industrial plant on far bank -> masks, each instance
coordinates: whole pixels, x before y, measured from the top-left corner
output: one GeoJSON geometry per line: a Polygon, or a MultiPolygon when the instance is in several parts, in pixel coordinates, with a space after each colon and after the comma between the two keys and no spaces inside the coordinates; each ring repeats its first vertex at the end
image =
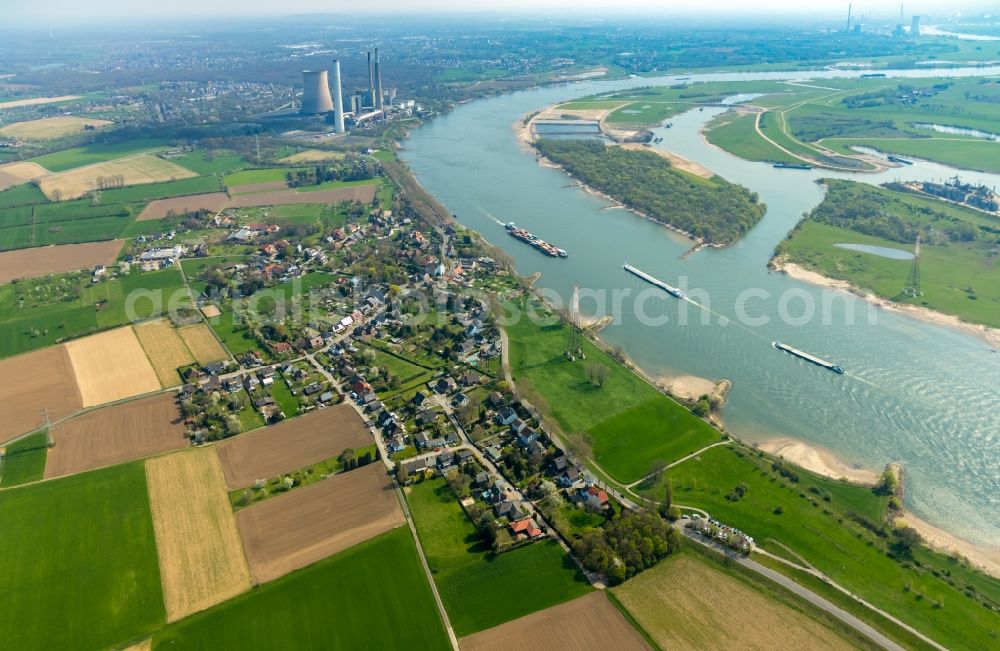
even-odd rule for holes
{"type": "Polygon", "coordinates": [[[331,117],[335,133],[344,133],[348,127],[354,127],[389,117],[393,114],[411,112],[415,106],[413,100],[397,102],[395,88],[385,91],[382,84],[382,68],[377,47],[372,61],[372,53],[368,51],[368,88],[356,90],[345,98],[343,94],[340,64],[339,60],[333,60],[331,70],[303,70],[304,91],[299,113],[303,115],[315,115],[326,114],[331,117]],[[329,73],[332,69],[332,97],[329,73]]]}

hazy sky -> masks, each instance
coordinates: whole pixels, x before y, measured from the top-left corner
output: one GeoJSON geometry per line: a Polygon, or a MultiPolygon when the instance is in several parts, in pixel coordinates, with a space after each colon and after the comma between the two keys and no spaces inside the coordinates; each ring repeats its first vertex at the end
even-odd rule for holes
{"type": "MultiPolygon", "coordinates": [[[[522,0],[169,0],[42,0],[36,3],[25,0],[0,0],[0,20],[43,22],[54,20],[58,22],[78,18],[97,20],[112,17],[170,16],[179,19],[204,15],[248,16],[270,14],[373,12],[454,12],[486,11],[510,13],[519,12],[558,14],[563,12],[600,14],[610,17],[624,13],[670,14],[715,13],[779,13],[822,16],[846,13],[848,0],[709,0],[702,2],[687,0],[522,0]]],[[[906,3],[906,15],[915,13],[947,15],[963,8],[996,9],[995,0],[912,0],[906,3]]],[[[900,0],[853,0],[854,13],[885,17],[898,14],[900,0]]]]}

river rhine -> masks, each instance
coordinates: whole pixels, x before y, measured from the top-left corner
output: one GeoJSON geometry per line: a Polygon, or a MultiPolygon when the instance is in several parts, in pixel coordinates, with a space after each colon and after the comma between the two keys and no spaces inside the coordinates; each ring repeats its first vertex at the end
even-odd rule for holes
{"type": "MultiPolygon", "coordinates": [[[[734,246],[681,257],[691,243],[657,225],[584,192],[559,170],[543,167],[516,142],[513,126],[520,117],[559,101],[635,86],[674,82],[668,78],[575,83],[526,91],[471,102],[415,130],[402,153],[420,182],[467,225],[513,256],[520,274],[543,273],[538,286],[568,297],[574,285],[596,291],[632,290],[633,296],[648,287],[621,269],[626,261],[672,284],[686,284],[701,304],[711,303],[706,323],[699,307],[661,295],[644,303],[647,315],[670,317],[656,326],[640,322],[628,297],[619,318],[600,335],[609,344],[623,346],[630,357],[649,374],[688,374],[734,381],[723,416],[729,430],[750,442],[783,435],[826,447],[847,461],[877,470],[890,461],[902,462],[907,472],[907,508],[933,524],[977,544],[997,545],[1000,540],[1000,356],[978,338],[879,309],[870,323],[868,303],[840,292],[824,315],[822,289],[769,271],[765,266],[775,247],[802,216],[822,200],[823,188],[813,181],[828,175],[874,183],[954,176],[956,170],[925,162],[875,175],[775,169],[767,164],[746,162],[705,143],[698,130],[723,107],[693,110],[672,119],[673,129],[658,128],[664,146],[757,193],[768,208],[764,219],[734,246]],[[569,252],[569,259],[551,259],[505,235],[501,222],[513,221],[569,252]],[[778,339],[842,365],[848,374],[838,375],[777,352],[769,343],[778,339]],[[745,325],[736,318],[741,296],[750,288],[758,293],[742,304],[760,325],[745,325]],[[783,295],[791,319],[781,320],[779,309],[783,295]],[[809,300],[817,307],[812,319],[803,316],[809,300]],[[678,323],[686,309],[687,325],[678,323]]],[[[827,72],[691,75],[692,80],[816,79],[853,73],[827,72]]],[[[1000,176],[960,171],[961,178],[1000,187],[1000,176]]],[[[935,71],[935,76],[997,74],[996,69],[935,71]]],[[[890,76],[931,76],[931,70],[888,72],[890,76]]],[[[584,314],[600,310],[585,297],[579,307],[584,314]]]]}

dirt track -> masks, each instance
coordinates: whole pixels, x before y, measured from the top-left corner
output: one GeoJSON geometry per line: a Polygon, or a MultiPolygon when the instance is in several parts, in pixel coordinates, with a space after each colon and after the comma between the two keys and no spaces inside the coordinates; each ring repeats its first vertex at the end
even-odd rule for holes
{"type": "Polygon", "coordinates": [[[156,396],[92,411],[72,419],[53,428],[52,435],[55,445],[49,452],[44,474],[45,478],[58,477],[154,455],[186,446],[185,430],[175,396],[170,393],[156,396]]]}
{"type": "Polygon", "coordinates": [[[86,269],[99,265],[109,265],[114,262],[123,244],[123,240],[108,241],[80,244],[71,244],[9,251],[0,253],[0,284],[4,284],[16,279],[31,278],[86,269]]]}
{"type": "Polygon", "coordinates": [[[369,203],[373,200],[377,188],[375,184],[352,186],[307,192],[296,192],[292,190],[285,190],[247,194],[240,194],[234,197],[228,206],[232,208],[274,205],[335,203],[343,201],[357,201],[363,203],[369,203]]]}
{"type": "Polygon", "coordinates": [[[0,419],[0,443],[16,436],[41,427],[43,420],[43,410],[47,408],[49,419],[54,421],[67,416],[81,408],[82,401],[68,352],[64,346],[55,346],[0,361],[0,403],[5,411],[0,419]]]}
{"type": "Polygon", "coordinates": [[[173,621],[226,600],[250,588],[250,577],[227,496],[216,452],[213,448],[201,448],[159,457],[146,462],[147,479],[160,567],[167,621],[173,621]]]}
{"type": "Polygon", "coordinates": [[[229,200],[228,194],[222,192],[194,195],[188,195],[174,198],[154,200],[145,207],[135,221],[145,221],[167,218],[172,210],[176,215],[182,215],[186,213],[203,209],[213,212],[217,212],[223,208],[229,200]]]}
{"type": "Polygon", "coordinates": [[[545,609],[464,638],[460,642],[460,648],[464,651],[506,651],[510,649],[545,649],[549,651],[620,651],[643,650],[652,648],[638,633],[602,592],[594,592],[565,603],[545,609]]]}
{"type": "Polygon", "coordinates": [[[84,407],[94,406],[159,390],[160,383],[154,370],[131,327],[127,326],[69,342],[65,345],[69,354],[84,407]]]}
{"type": "Polygon", "coordinates": [[[253,579],[258,584],[272,580],[343,550],[403,524],[405,520],[396,494],[381,463],[374,463],[271,499],[238,512],[236,518],[253,579]]]}
{"type": "Polygon", "coordinates": [[[353,409],[346,405],[337,405],[223,441],[217,447],[228,487],[234,489],[249,487],[256,479],[266,479],[337,456],[346,449],[370,445],[373,441],[370,433],[353,409]]]}

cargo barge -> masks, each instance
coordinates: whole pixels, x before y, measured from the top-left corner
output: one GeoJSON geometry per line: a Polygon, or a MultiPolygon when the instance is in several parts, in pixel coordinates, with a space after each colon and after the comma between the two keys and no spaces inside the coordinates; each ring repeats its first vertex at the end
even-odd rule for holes
{"type": "Polygon", "coordinates": [[[672,286],[626,263],[622,266],[624,270],[655,286],[659,287],[674,297],[682,299],[686,297],[685,291],[672,286]]]}
{"type": "Polygon", "coordinates": [[[773,165],[774,168],[783,169],[809,170],[814,169],[812,165],[806,163],[786,162],[778,162],[773,165]]]}
{"type": "Polygon", "coordinates": [[[788,353],[799,358],[840,374],[846,373],[842,367],[785,344],[779,341],[776,341],[771,344],[776,349],[788,353]]]}
{"type": "Polygon", "coordinates": [[[509,235],[532,246],[546,255],[553,257],[568,257],[568,253],[563,249],[557,247],[537,237],[531,233],[518,227],[513,222],[509,222],[504,226],[509,235]]]}

